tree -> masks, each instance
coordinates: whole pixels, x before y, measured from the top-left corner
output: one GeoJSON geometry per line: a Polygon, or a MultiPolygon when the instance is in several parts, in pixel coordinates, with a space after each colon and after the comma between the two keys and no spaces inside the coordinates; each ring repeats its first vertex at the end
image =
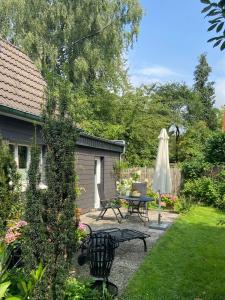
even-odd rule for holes
{"type": "Polygon", "coordinates": [[[182,83],[175,83],[168,83],[156,86],[155,91],[154,97],[164,106],[166,106],[169,112],[169,122],[168,127],[172,133],[171,137],[170,148],[170,152],[171,160],[176,162],[179,161],[179,143],[181,134],[190,124],[199,119],[199,109],[201,106],[200,100],[197,94],[190,89],[186,84],[182,83]]]}
{"type": "Polygon", "coordinates": [[[139,24],[142,14],[142,10],[139,4],[139,0],[117,0],[113,1],[105,0],[57,0],[53,1],[45,0],[40,0],[36,1],[30,0],[0,0],[0,35],[23,49],[36,64],[44,75],[51,70],[64,77],[71,82],[76,90],[76,95],[80,89],[89,94],[94,94],[96,84],[99,83],[104,87],[112,89],[120,87],[124,81],[125,76],[123,57],[125,49],[132,45],[138,33],[139,24]]]}
{"type": "Polygon", "coordinates": [[[202,105],[203,105],[202,118],[207,124],[210,129],[215,129],[217,121],[216,122],[216,117],[215,113],[213,109],[213,106],[215,102],[215,93],[214,82],[208,82],[209,76],[212,70],[210,66],[208,65],[206,57],[206,54],[201,54],[199,58],[199,63],[196,67],[195,71],[194,72],[194,91],[198,93],[199,94],[202,105]]]}
{"type": "Polygon", "coordinates": [[[71,85],[65,80],[55,78],[49,86],[49,91],[43,117],[43,139],[47,148],[46,169],[46,181],[48,188],[45,192],[38,189],[40,176],[39,175],[39,149],[38,145],[34,144],[32,151],[31,163],[29,173],[29,187],[27,193],[26,220],[28,223],[23,254],[27,271],[37,266],[41,259],[46,267],[44,275],[40,284],[36,288],[32,299],[59,300],[63,299],[64,295],[64,284],[69,275],[71,264],[72,255],[75,250],[75,226],[74,217],[76,196],[75,191],[75,148],[76,144],[77,130],[71,117],[69,108],[72,100],[71,95],[71,85]]]}
{"type": "Polygon", "coordinates": [[[193,159],[196,158],[201,158],[201,160],[204,156],[204,151],[206,142],[212,132],[209,129],[204,121],[199,121],[194,123],[193,123],[182,136],[179,142],[179,157],[180,161],[184,161],[185,160],[189,162],[193,159]]]}
{"type": "MultiPolygon", "coordinates": [[[[206,5],[204,9],[203,8],[202,13],[206,13],[206,17],[212,18],[209,21],[210,25],[207,31],[211,31],[215,29],[217,34],[221,32],[224,27],[224,22],[225,14],[224,16],[225,6],[225,0],[214,1],[206,0],[201,0],[202,3],[206,5]]],[[[223,31],[223,33],[215,37],[209,39],[208,42],[214,42],[213,48],[214,47],[220,46],[220,50],[224,50],[225,48],[225,31],[223,31]]]]}

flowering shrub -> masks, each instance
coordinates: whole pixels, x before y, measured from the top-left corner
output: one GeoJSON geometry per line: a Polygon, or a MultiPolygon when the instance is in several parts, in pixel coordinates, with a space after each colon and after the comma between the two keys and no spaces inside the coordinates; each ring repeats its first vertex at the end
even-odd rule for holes
{"type": "Polygon", "coordinates": [[[22,228],[27,225],[27,222],[23,220],[20,220],[20,221],[16,223],[16,225],[9,228],[8,229],[5,236],[4,242],[9,245],[10,244],[17,240],[21,235],[22,234],[21,231],[22,228]]]}
{"type": "Polygon", "coordinates": [[[174,205],[177,201],[177,197],[175,195],[167,194],[161,194],[161,206],[164,207],[174,207],[174,205]]]}
{"type": "Polygon", "coordinates": [[[78,242],[85,238],[87,235],[86,229],[86,225],[81,223],[79,223],[78,228],[76,230],[75,235],[76,239],[78,242]]]}

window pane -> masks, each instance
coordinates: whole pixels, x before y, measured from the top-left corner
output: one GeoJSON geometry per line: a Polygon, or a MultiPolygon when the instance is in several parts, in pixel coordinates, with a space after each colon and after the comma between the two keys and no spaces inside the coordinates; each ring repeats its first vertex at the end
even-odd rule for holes
{"type": "Polygon", "coordinates": [[[18,157],[19,169],[26,169],[27,165],[28,152],[28,148],[25,146],[18,146],[18,157]]]}

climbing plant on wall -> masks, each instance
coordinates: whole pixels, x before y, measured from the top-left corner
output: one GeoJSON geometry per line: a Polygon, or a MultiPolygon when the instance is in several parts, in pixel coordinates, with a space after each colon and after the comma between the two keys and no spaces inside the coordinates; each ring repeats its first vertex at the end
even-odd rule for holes
{"type": "Polygon", "coordinates": [[[39,149],[37,145],[33,146],[29,176],[28,200],[26,210],[27,220],[29,224],[26,235],[28,241],[24,251],[26,255],[26,262],[27,269],[33,268],[42,259],[46,269],[42,281],[37,287],[32,299],[46,299],[51,300],[63,299],[64,284],[69,272],[72,254],[75,249],[75,227],[74,222],[75,198],[75,156],[74,156],[77,132],[69,112],[69,107],[71,99],[70,94],[70,85],[64,80],[57,81],[55,78],[49,85],[46,104],[43,114],[43,140],[47,148],[46,167],[46,183],[48,187],[44,192],[39,190],[39,149]]]}

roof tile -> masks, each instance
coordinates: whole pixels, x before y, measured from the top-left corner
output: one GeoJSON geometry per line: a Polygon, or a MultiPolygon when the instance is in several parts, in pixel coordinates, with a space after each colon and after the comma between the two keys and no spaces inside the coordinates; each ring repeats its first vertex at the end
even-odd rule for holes
{"type": "Polygon", "coordinates": [[[29,57],[13,45],[4,40],[0,38],[0,105],[1,105],[34,115],[40,116],[44,99],[44,92],[46,85],[40,73],[32,62],[29,57]]]}

